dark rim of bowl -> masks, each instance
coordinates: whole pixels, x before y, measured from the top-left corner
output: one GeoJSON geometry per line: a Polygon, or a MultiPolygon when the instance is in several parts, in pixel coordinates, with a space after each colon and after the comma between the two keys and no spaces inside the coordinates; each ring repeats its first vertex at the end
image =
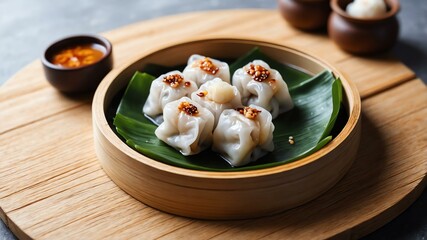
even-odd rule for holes
{"type": "MultiPolygon", "coordinates": [[[[303,3],[319,3],[324,2],[329,4],[329,1],[331,0],[294,0],[292,1],[303,3]]],[[[285,1],[283,0],[276,0],[279,2],[285,1]]]]}
{"type": "Polygon", "coordinates": [[[330,5],[333,11],[342,17],[346,19],[354,22],[367,23],[373,23],[382,21],[387,20],[393,17],[399,12],[400,8],[399,0],[385,0],[386,6],[387,4],[388,9],[387,13],[384,15],[379,17],[367,18],[358,18],[351,16],[340,6],[339,2],[343,1],[341,0],[331,0],[330,5]]]}
{"type": "Polygon", "coordinates": [[[83,34],[81,35],[75,35],[67,36],[52,43],[47,47],[42,56],[42,62],[46,67],[57,70],[64,71],[73,71],[81,69],[88,68],[95,65],[99,63],[110,56],[112,52],[112,44],[104,37],[99,35],[89,34],[83,34]],[[91,64],[73,68],[68,68],[53,64],[49,59],[55,52],[51,52],[56,46],[64,44],[64,46],[68,46],[68,45],[72,46],[76,42],[68,44],[66,42],[70,41],[73,42],[73,40],[77,40],[79,39],[85,39],[84,43],[93,43],[98,44],[104,47],[106,52],[99,60],[91,64]]]}

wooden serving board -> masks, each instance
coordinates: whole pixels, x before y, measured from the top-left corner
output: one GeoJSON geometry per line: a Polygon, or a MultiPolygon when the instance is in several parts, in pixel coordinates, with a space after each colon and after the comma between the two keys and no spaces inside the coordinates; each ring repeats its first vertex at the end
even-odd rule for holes
{"type": "Polygon", "coordinates": [[[65,239],[106,239],[197,238],[248,239],[266,237],[274,239],[329,238],[356,238],[371,232],[397,216],[415,200],[425,187],[427,146],[427,88],[410,70],[397,60],[387,55],[370,58],[355,57],[341,51],[323,34],[308,34],[292,29],[275,11],[263,10],[235,10],[231,11],[200,12],[167,17],[134,24],[103,34],[113,43],[115,66],[154,48],[193,36],[217,35],[254,37],[277,41],[305,50],[321,57],[340,69],[348,78],[356,83],[362,96],[362,141],[356,161],[347,175],[336,186],[320,197],[309,203],[274,216],[250,220],[230,221],[204,221],[174,216],[151,208],[134,199],[118,188],[101,169],[94,152],[91,119],[91,96],[67,97],[54,90],[45,80],[40,61],[35,61],[19,72],[0,88],[0,216],[19,238],[65,239]]]}

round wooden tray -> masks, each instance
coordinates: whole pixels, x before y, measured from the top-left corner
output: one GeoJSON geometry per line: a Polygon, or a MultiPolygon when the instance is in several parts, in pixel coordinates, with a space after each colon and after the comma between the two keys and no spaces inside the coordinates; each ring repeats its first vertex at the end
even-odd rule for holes
{"type": "Polygon", "coordinates": [[[374,58],[358,58],[342,52],[324,35],[303,33],[289,27],[276,12],[261,10],[234,10],[183,14],[134,24],[104,34],[114,45],[114,57],[116,68],[131,59],[149,52],[159,46],[197,35],[208,36],[212,33],[243,37],[263,37],[267,41],[281,42],[285,45],[293,45],[319,56],[338,68],[349,79],[356,83],[362,98],[362,141],[354,165],[339,183],[320,197],[304,205],[274,216],[250,220],[230,221],[203,221],[179,217],[158,211],[139,202],[118,188],[101,169],[94,152],[91,119],[91,96],[67,97],[54,90],[45,80],[40,61],[36,61],[26,67],[0,88],[0,116],[2,120],[0,127],[0,216],[19,238],[139,238],[146,239],[159,237],[172,238],[239,238],[243,239],[264,237],[275,238],[326,238],[330,237],[355,238],[362,236],[378,228],[399,214],[417,198],[424,188],[427,169],[424,158],[427,154],[427,88],[408,68],[389,56],[378,56],[374,58]]]}

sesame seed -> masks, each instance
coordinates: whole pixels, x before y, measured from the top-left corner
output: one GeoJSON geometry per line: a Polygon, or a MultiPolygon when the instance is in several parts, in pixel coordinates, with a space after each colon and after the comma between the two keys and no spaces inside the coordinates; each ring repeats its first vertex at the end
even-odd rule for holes
{"type": "Polygon", "coordinates": [[[206,72],[211,74],[214,75],[219,71],[219,68],[215,65],[213,63],[209,58],[205,57],[204,59],[200,61],[199,65],[200,69],[201,69],[206,72]]]}
{"type": "Polygon", "coordinates": [[[250,75],[251,75],[254,80],[260,82],[264,81],[265,80],[270,76],[270,72],[265,68],[260,65],[258,65],[250,64],[249,69],[245,72],[250,75]]]}
{"type": "Polygon", "coordinates": [[[181,75],[177,74],[172,74],[174,75],[169,75],[164,77],[163,82],[170,85],[172,88],[176,88],[180,86],[181,83],[184,79],[181,75]]]}
{"type": "Polygon", "coordinates": [[[181,102],[178,107],[179,110],[187,114],[188,115],[193,116],[198,114],[199,113],[197,107],[192,104],[188,102],[181,102]]]}
{"type": "Polygon", "coordinates": [[[259,111],[260,113],[261,111],[254,108],[249,107],[245,107],[243,108],[236,108],[235,110],[239,112],[241,114],[245,116],[246,118],[251,119],[255,119],[258,115],[259,111]]]}

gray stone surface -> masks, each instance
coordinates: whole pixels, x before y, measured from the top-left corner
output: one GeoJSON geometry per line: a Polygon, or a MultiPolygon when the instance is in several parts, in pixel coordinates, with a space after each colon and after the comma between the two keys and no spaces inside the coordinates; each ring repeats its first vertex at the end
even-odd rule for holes
{"type": "MultiPolygon", "coordinates": [[[[59,0],[55,1],[43,0],[34,1],[26,0],[0,0],[0,60],[0,85],[27,64],[40,57],[45,47],[52,41],[67,35],[81,33],[96,33],[112,29],[135,22],[172,14],[194,11],[224,9],[255,8],[276,8],[275,0],[184,0],[160,0],[156,1],[140,0],[133,0],[121,1],[115,0],[93,1],[75,0],[71,1],[59,0]]],[[[399,42],[393,50],[396,56],[416,72],[418,76],[427,81],[427,5],[425,0],[401,0],[402,9],[399,15],[401,26],[401,33],[399,42]]],[[[366,237],[366,239],[425,239],[427,235],[427,191],[407,210],[397,218],[377,231],[366,237]]],[[[14,239],[14,236],[0,220],[0,240],[14,239]]]]}

